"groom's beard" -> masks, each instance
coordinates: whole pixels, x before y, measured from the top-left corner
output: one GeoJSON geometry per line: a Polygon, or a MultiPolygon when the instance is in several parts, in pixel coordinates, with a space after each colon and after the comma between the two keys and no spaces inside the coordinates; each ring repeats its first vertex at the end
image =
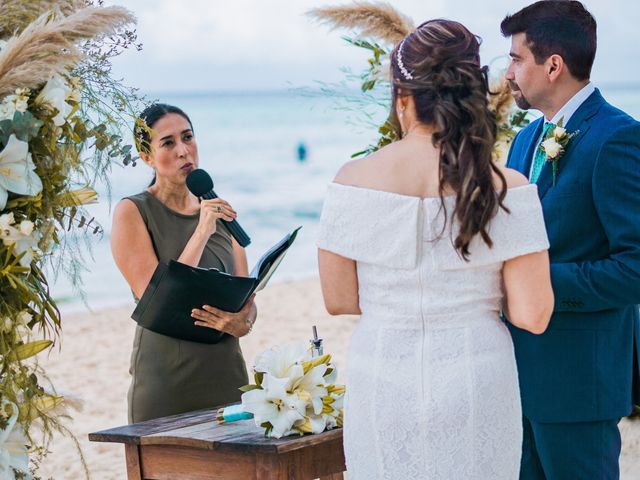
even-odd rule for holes
{"type": "Polygon", "coordinates": [[[529,102],[524,96],[522,92],[516,83],[510,80],[509,83],[512,93],[515,102],[518,107],[523,110],[527,110],[531,108],[531,104],[529,102]]]}

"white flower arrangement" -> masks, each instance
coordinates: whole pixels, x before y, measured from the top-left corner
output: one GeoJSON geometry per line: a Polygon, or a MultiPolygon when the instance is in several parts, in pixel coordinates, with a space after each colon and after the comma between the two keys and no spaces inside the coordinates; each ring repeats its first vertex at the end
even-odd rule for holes
{"type": "Polygon", "coordinates": [[[0,153],[0,212],[5,208],[8,198],[8,192],[32,196],[37,194],[41,191],[43,186],[40,178],[35,172],[36,167],[33,162],[28,143],[17,139],[16,134],[11,134],[4,148],[0,153]]]}
{"type": "MultiPolygon", "coordinates": [[[[33,357],[52,347],[61,330],[61,314],[52,295],[44,268],[45,261],[49,261],[54,273],[67,272],[75,284],[83,260],[76,254],[89,233],[100,233],[100,228],[85,217],[84,205],[96,202],[94,182],[101,180],[108,184],[108,173],[113,162],[131,163],[131,146],[123,140],[122,120],[135,117],[142,99],[110,74],[111,58],[135,43],[135,33],[127,27],[135,22],[133,16],[121,7],[104,7],[97,1],[75,2],[55,0],[46,2],[12,2],[8,9],[13,14],[0,16],[0,61],[3,66],[0,76],[0,290],[2,294],[0,315],[0,479],[30,479],[48,452],[55,431],[73,437],[72,432],[62,423],[66,416],[60,409],[70,402],[62,394],[50,393],[43,384],[50,385],[42,368],[33,357]],[[113,41],[118,45],[105,50],[113,41]],[[74,235],[65,235],[74,227],[74,235]]],[[[79,458],[88,479],[88,468],[81,453],[79,458]]]]}
{"type": "Polygon", "coordinates": [[[539,148],[545,153],[547,162],[552,162],[553,170],[553,177],[552,184],[555,186],[557,179],[559,167],[559,161],[564,154],[570,143],[573,138],[581,132],[577,131],[570,133],[563,127],[564,118],[561,118],[556,126],[548,132],[545,138],[541,143],[539,148]]]}
{"type": "Polygon", "coordinates": [[[242,410],[253,414],[256,425],[265,429],[265,436],[277,438],[293,434],[320,433],[328,429],[342,426],[344,386],[336,385],[337,371],[329,355],[313,357],[307,344],[302,343],[272,348],[257,357],[254,368],[255,384],[243,386],[242,410]]]}

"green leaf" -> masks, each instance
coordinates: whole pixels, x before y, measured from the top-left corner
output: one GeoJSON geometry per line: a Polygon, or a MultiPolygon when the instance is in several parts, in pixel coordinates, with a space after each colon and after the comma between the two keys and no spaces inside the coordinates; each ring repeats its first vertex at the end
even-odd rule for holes
{"type": "Polygon", "coordinates": [[[34,138],[38,135],[40,129],[44,124],[44,122],[36,118],[28,110],[23,113],[16,111],[13,118],[13,131],[19,140],[27,142],[34,138]]]}
{"type": "Polygon", "coordinates": [[[258,390],[262,390],[261,386],[257,385],[256,385],[251,384],[240,387],[239,386],[239,390],[243,392],[247,392],[258,389],[258,390]]]}
{"type": "Polygon", "coordinates": [[[0,121],[0,142],[3,148],[8,142],[9,137],[13,132],[13,122],[8,119],[0,121]]]}
{"type": "Polygon", "coordinates": [[[10,361],[14,361],[18,360],[22,361],[36,355],[47,348],[54,343],[50,340],[38,340],[21,345],[17,347],[7,356],[10,361]]]}

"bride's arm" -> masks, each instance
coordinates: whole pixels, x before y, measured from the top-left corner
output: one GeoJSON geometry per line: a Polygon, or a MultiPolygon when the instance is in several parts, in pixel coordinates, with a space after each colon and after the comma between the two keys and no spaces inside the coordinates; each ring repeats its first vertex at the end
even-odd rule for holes
{"type": "Polygon", "coordinates": [[[520,256],[506,261],[503,267],[503,278],[505,290],[503,309],[508,320],[515,326],[535,334],[541,334],[546,330],[553,312],[554,296],[551,285],[549,259],[547,250],[520,256]]]}
{"type": "Polygon", "coordinates": [[[358,285],[358,279],[355,261],[322,249],[318,249],[318,261],[322,291],[326,309],[332,315],[352,314],[357,315],[362,314],[359,306],[358,285]]]}

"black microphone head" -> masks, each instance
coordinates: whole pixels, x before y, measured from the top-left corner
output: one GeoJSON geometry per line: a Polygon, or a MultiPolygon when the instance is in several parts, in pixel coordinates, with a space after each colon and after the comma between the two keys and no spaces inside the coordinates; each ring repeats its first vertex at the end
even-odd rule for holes
{"type": "Polygon", "coordinates": [[[211,177],[205,170],[201,169],[195,169],[188,174],[186,178],[186,184],[190,192],[196,196],[201,197],[213,190],[214,185],[211,177]]]}

